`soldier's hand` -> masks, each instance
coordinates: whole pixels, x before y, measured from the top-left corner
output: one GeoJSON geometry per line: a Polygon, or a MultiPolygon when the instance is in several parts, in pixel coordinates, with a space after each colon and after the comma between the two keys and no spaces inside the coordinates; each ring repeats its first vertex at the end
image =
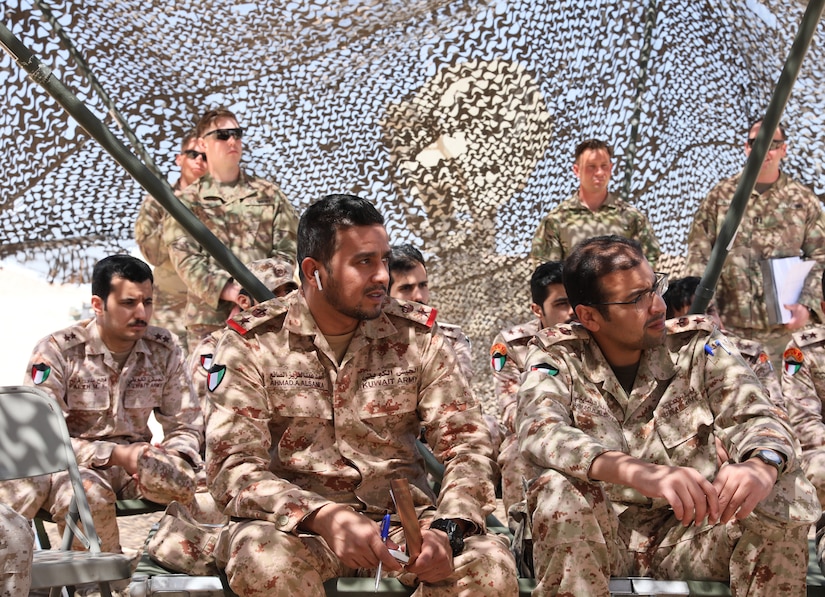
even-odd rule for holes
{"type": "Polygon", "coordinates": [[[719,518],[719,503],[717,489],[694,468],[658,465],[651,465],[640,476],[638,490],[648,497],[663,497],[671,505],[675,516],[686,527],[692,523],[699,527],[707,516],[710,523],[715,524],[719,518]]]}
{"type": "Polygon", "coordinates": [[[712,524],[719,520],[719,511],[718,490],[694,468],[659,465],[639,459],[618,451],[609,451],[601,454],[592,461],[589,476],[593,479],[627,486],[635,489],[647,497],[666,499],[673,509],[675,517],[686,526],[692,523],[700,525],[706,516],[712,524]]]}
{"type": "Polygon", "coordinates": [[[372,569],[377,568],[379,560],[383,563],[383,569],[387,571],[401,571],[401,565],[389,552],[387,547],[381,539],[379,526],[376,522],[346,506],[338,504],[328,504],[314,512],[302,522],[301,527],[321,536],[344,565],[353,568],[361,568],[372,569]]]}
{"type": "Polygon", "coordinates": [[[422,582],[434,583],[447,579],[454,571],[454,565],[451,547],[446,533],[439,530],[423,529],[422,534],[422,549],[420,554],[412,564],[406,566],[407,571],[415,574],[422,582]]]}
{"type": "Polygon", "coordinates": [[[783,305],[785,309],[789,310],[792,315],[790,320],[785,324],[787,329],[793,331],[801,328],[808,324],[810,320],[810,312],[806,306],[799,304],[792,304],[790,305],[783,305]]]}
{"type": "Polygon", "coordinates": [[[727,464],[720,469],[713,483],[718,490],[721,515],[721,522],[726,523],[735,517],[738,521],[746,518],[760,502],[770,494],[777,478],[777,473],[776,469],[765,463],[756,459],[750,459],[743,463],[735,464],[727,464]]]}
{"type": "Polygon", "coordinates": [[[150,444],[145,442],[140,442],[136,443],[123,445],[116,445],[111,454],[108,464],[111,466],[119,466],[125,469],[132,476],[136,475],[138,470],[138,462],[147,449],[149,449],[150,444]]]}

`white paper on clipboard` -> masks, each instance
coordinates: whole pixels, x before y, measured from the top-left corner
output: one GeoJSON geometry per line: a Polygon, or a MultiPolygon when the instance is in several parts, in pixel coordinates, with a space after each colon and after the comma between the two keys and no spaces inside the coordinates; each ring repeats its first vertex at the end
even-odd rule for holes
{"type": "Polygon", "coordinates": [[[804,260],[797,256],[782,258],[773,258],[761,262],[767,311],[770,323],[775,324],[784,324],[791,320],[792,313],[783,306],[787,304],[797,304],[804,286],[805,279],[815,263],[813,260],[804,260]]]}

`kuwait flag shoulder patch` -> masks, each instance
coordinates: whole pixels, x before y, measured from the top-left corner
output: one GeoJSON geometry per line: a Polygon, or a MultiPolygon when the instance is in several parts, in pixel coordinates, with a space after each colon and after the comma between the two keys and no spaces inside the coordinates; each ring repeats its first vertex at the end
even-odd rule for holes
{"type": "Polygon", "coordinates": [[[795,375],[800,369],[804,360],[803,352],[797,347],[790,347],[784,351],[783,355],[784,369],[785,373],[791,375],[795,375]]]}
{"type": "Polygon", "coordinates": [[[51,369],[49,366],[44,363],[37,363],[32,366],[31,371],[32,380],[35,385],[39,385],[46,381],[50,375],[51,369]]]}
{"type": "Polygon", "coordinates": [[[493,370],[497,372],[501,371],[506,363],[507,357],[507,348],[505,344],[501,343],[496,343],[490,348],[491,362],[491,366],[493,370]]]}
{"type": "Polygon", "coordinates": [[[214,391],[220,384],[225,376],[226,366],[215,364],[208,369],[207,374],[207,387],[210,392],[214,391]]]}

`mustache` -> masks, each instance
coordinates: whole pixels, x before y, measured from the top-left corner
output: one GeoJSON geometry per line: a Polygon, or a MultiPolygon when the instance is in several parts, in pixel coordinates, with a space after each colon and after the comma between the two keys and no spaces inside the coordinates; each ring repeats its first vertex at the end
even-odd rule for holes
{"type": "Polygon", "coordinates": [[[142,327],[148,326],[148,322],[144,320],[138,319],[136,319],[129,323],[128,326],[131,327],[141,326],[142,327]]]}
{"type": "Polygon", "coordinates": [[[365,290],[365,294],[368,294],[378,290],[382,290],[385,294],[388,294],[388,288],[386,285],[380,284],[368,288],[365,290]]]}

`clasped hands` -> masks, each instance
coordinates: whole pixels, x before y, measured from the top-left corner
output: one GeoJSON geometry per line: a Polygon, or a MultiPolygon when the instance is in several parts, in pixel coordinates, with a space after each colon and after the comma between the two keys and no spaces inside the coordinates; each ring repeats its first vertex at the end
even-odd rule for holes
{"type": "Polygon", "coordinates": [[[353,568],[375,569],[382,561],[384,570],[397,572],[403,569],[416,575],[422,582],[433,583],[447,579],[454,571],[452,552],[446,533],[438,530],[422,529],[422,549],[418,557],[403,566],[389,553],[389,549],[399,547],[390,539],[385,546],[380,536],[380,529],[378,523],[346,506],[338,504],[328,504],[313,512],[302,522],[301,527],[322,537],[344,565],[353,568]]]}

